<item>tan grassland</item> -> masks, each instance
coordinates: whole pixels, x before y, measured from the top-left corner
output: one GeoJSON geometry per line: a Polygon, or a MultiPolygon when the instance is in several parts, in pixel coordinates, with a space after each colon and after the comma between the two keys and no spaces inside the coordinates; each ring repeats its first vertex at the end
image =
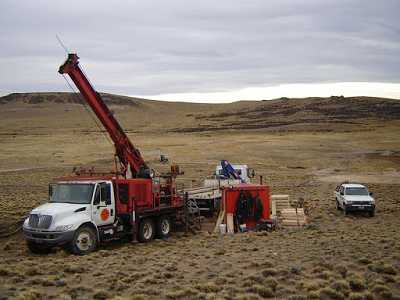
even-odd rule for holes
{"type": "MultiPolygon", "coordinates": [[[[106,100],[134,143],[152,167],[158,170],[168,167],[157,162],[160,151],[168,156],[171,162],[179,164],[185,173],[179,180],[180,185],[198,184],[213,171],[219,159],[251,165],[271,188],[273,194],[290,194],[292,199],[303,197],[310,212],[310,224],[303,229],[281,229],[274,232],[247,233],[221,237],[204,231],[197,234],[174,233],[167,241],[156,240],[148,244],[114,242],[85,257],[75,256],[58,249],[47,255],[35,255],[28,252],[21,232],[0,240],[0,299],[338,299],[400,299],[400,101],[375,98],[340,98],[279,99],[271,101],[253,101],[219,105],[158,102],[110,95],[105,95],[106,100]],[[373,219],[361,214],[346,216],[335,208],[333,189],[342,180],[354,180],[367,184],[376,197],[377,211],[373,219]]],[[[98,169],[112,169],[113,147],[81,104],[69,94],[46,93],[42,94],[16,94],[0,98],[0,232],[12,230],[17,222],[34,207],[46,201],[48,184],[53,178],[70,173],[73,166],[94,166],[98,169]]]]}

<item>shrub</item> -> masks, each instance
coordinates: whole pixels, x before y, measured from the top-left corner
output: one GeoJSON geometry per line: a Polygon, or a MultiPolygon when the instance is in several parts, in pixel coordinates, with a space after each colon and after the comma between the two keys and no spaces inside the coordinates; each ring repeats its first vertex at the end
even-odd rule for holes
{"type": "Polygon", "coordinates": [[[345,299],[344,295],[341,293],[332,289],[333,288],[326,287],[322,289],[321,289],[319,293],[320,299],[325,299],[340,300],[345,299]]]}
{"type": "Polygon", "coordinates": [[[377,295],[378,295],[384,299],[391,299],[392,297],[392,293],[388,287],[384,285],[378,284],[373,287],[372,292],[377,295]]]}
{"type": "Polygon", "coordinates": [[[265,277],[271,276],[275,276],[278,273],[276,269],[272,268],[268,268],[262,271],[262,275],[265,277]]]}
{"type": "Polygon", "coordinates": [[[257,294],[262,297],[266,298],[273,297],[274,295],[273,291],[269,288],[261,285],[256,284],[246,289],[246,292],[248,292],[252,293],[257,294]]]}
{"type": "Polygon", "coordinates": [[[350,288],[354,291],[361,291],[365,289],[366,288],[364,283],[361,278],[354,276],[349,279],[350,288]]]}
{"type": "Polygon", "coordinates": [[[341,293],[346,296],[348,296],[350,292],[350,287],[348,282],[343,280],[338,280],[340,281],[335,281],[331,284],[331,288],[341,293]]]}
{"type": "Polygon", "coordinates": [[[276,291],[276,288],[278,284],[278,282],[275,278],[271,277],[267,277],[266,281],[265,279],[265,284],[269,287],[274,291],[276,291]]]}
{"type": "Polygon", "coordinates": [[[363,292],[365,293],[351,293],[349,297],[350,300],[373,300],[373,296],[368,292],[363,292]]]}
{"type": "Polygon", "coordinates": [[[288,296],[288,300],[307,300],[307,297],[303,295],[293,295],[289,297],[288,296]]]}
{"type": "Polygon", "coordinates": [[[217,292],[221,290],[222,288],[214,283],[209,282],[205,284],[199,284],[195,286],[196,289],[202,292],[208,293],[217,292]]]}

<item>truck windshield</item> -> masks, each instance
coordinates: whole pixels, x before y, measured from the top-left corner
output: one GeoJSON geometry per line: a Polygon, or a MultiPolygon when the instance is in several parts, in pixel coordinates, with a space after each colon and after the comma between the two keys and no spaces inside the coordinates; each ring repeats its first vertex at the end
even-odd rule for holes
{"type": "Polygon", "coordinates": [[[94,184],[57,184],[52,187],[52,192],[50,195],[50,201],[48,202],[55,203],[63,203],[84,204],[90,204],[91,202],[93,192],[94,188],[94,184]]]}
{"type": "Polygon", "coordinates": [[[346,195],[354,195],[367,196],[369,194],[367,189],[366,188],[358,187],[353,187],[351,188],[346,188],[346,195]]]}

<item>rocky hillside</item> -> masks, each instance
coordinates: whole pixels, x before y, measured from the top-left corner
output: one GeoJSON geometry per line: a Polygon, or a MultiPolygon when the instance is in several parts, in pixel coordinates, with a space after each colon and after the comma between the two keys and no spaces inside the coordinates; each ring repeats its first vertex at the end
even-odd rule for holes
{"type": "MultiPolygon", "coordinates": [[[[361,128],[376,122],[400,120],[400,101],[393,99],[366,97],[339,97],[290,99],[286,98],[258,101],[241,101],[225,104],[206,104],[158,101],[101,93],[102,97],[108,105],[112,106],[118,117],[127,128],[146,128],[152,131],[187,132],[199,132],[229,130],[307,131],[330,131],[347,130],[347,126],[357,126],[361,128]]],[[[15,93],[0,98],[0,105],[11,107],[16,106],[25,111],[24,116],[29,115],[31,110],[37,107],[52,113],[55,118],[69,119],[65,112],[73,106],[76,110],[83,101],[80,96],[70,93],[15,93]]]]}

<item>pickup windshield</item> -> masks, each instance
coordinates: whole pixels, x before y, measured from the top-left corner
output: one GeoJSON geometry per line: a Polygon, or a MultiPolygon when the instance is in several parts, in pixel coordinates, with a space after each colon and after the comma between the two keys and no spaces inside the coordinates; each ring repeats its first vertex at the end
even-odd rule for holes
{"type": "Polygon", "coordinates": [[[50,203],[62,203],[83,204],[90,204],[91,202],[93,192],[94,188],[94,184],[73,184],[67,183],[69,184],[59,184],[53,185],[50,194],[50,203]]]}
{"type": "Polygon", "coordinates": [[[368,190],[366,188],[358,187],[352,187],[350,188],[346,188],[346,195],[354,195],[365,196],[369,195],[368,190]]]}

